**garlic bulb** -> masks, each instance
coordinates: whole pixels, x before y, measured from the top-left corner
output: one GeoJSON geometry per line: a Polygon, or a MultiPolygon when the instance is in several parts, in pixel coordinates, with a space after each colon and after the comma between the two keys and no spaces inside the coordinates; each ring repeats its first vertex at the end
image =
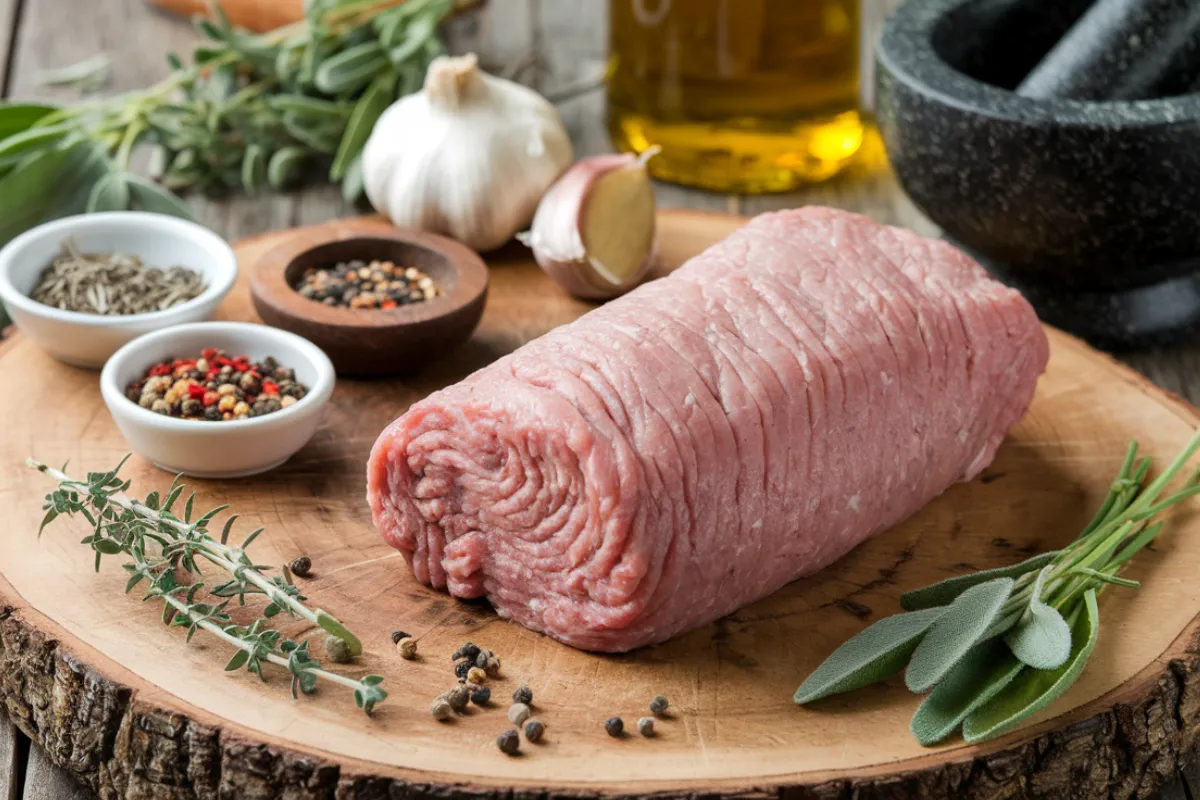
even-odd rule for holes
{"type": "Polygon", "coordinates": [[[375,209],[398,225],[446,234],[481,252],[499,247],[529,223],[544,191],[573,160],[569,139],[554,107],[532,89],[481,72],[472,53],[462,57],[439,57],[429,65],[423,91],[401,98],[380,117],[363,151],[364,190],[375,209]]]}
{"type": "Polygon", "coordinates": [[[656,206],[652,183],[646,169],[646,161],[658,152],[658,148],[652,148],[638,157],[631,155],[602,155],[580,160],[549,189],[539,205],[531,230],[519,238],[532,249],[536,260],[546,273],[571,294],[584,299],[608,299],[629,291],[644,277],[655,261],[656,206]]]}

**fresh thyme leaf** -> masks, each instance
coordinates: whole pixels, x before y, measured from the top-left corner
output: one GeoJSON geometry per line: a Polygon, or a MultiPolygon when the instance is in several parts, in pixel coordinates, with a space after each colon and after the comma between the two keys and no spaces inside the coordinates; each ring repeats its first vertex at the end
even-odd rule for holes
{"type": "Polygon", "coordinates": [[[1099,631],[1099,616],[1095,589],[1088,589],[1084,594],[1082,607],[1077,609],[1071,629],[1074,646],[1067,662],[1055,670],[1026,669],[1000,694],[966,718],[963,727],[964,738],[969,743],[980,742],[1003,734],[1033,714],[1049,705],[1060,696],[1078,679],[1095,646],[1099,631]]]}
{"type": "Polygon", "coordinates": [[[62,514],[85,516],[95,530],[82,541],[94,550],[97,572],[105,556],[125,555],[124,570],[130,573],[125,590],[127,594],[143,582],[150,584],[142,600],[161,600],[163,624],[187,629],[186,642],[202,630],[236,649],[225,668],[226,672],[243,668],[265,680],[264,663],[287,669],[293,676],[293,686],[306,694],[314,690],[318,679],[337,683],[353,691],[357,705],[368,712],[386,696],[376,676],[356,680],[325,670],[308,654],[307,643],[294,642],[265,624],[267,619],[282,613],[302,618],[346,642],[352,656],[362,653],[361,642],[336,619],[323,610],[313,610],[304,605],[305,597],[286,575],[265,576],[266,567],[255,564],[244,550],[262,529],[255,530],[239,548],[227,544],[233,517],[224,526],[221,542],[211,537],[207,526],[225,506],[207,512],[194,522],[190,521],[194,495],[189,497],[183,521],[169,511],[185,489],[177,476],[164,498],[152,491],[141,502],[124,495],[130,484],[118,476],[118,470],[89,473],[85,482],[74,481],[62,471],[29,459],[26,464],[56,480],[60,486],[48,495],[42,528],[62,514]],[[266,595],[269,600],[260,617],[248,627],[235,625],[226,610],[232,596],[244,602],[246,594],[266,595]],[[199,558],[229,573],[233,578],[204,594],[204,582],[192,579],[200,575],[199,558]],[[180,584],[176,575],[187,576],[188,583],[180,584]],[[209,602],[208,595],[221,601],[209,602]]]}
{"type": "Polygon", "coordinates": [[[1069,626],[1060,612],[1043,602],[1041,596],[1052,566],[1047,566],[1040,571],[1033,585],[1028,606],[1018,623],[1005,635],[1005,641],[1015,656],[1024,663],[1039,670],[1049,670],[1059,668],[1070,657],[1072,640],[1069,626]]]}
{"type": "Polygon", "coordinates": [[[955,732],[967,717],[1006,688],[1025,667],[1000,640],[990,640],[975,647],[940,681],[922,703],[911,721],[910,729],[920,745],[931,746],[940,742],[955,732]]]}
{"type": "Polygon", "coordinates": [[[887,617],[876,622],[840,646],[797,689],[793,699],[798,704],[805,704],[832,695],[860,688],[883,680],[899,672],[930,627],[941,615],[944,609],[928,609],[887,617]]]}
{"type": "Polygon", "coordinates": [[[947,605],[968,588],[996,578],[1016,578],[1031,572],[1035,572],[1053,561],[1058,556],[1058,551],[1050,551],[1038,555],[1017,564],[1005,567],[979,571],[945,580],[920,589],[905,592],[901,597],[901,606],[907,610],[912,610],[947,605]]]}
{"type": "Polygon", "coordinates": [[[1003,576],[972,587],[958,596],[932,626],[912,655],[905,677],[906,686],[915,693],[929,690],[949,672],[985,635],[994,622],[1002,615],[1004,604],[1012,592],[1014,580],[1003,576]]]}

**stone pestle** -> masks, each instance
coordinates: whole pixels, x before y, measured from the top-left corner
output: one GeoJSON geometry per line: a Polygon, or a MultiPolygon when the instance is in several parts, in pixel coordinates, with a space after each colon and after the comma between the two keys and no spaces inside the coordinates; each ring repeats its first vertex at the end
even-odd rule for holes
{"type": "Polygon", "coordinates": [[[1129,100],[1168,96],[1193,91],[1200,80],[1200,3],[1195,0],[1097,0],[1026,77],[1016,91],[1022,96],[1044,99],[1052,98],[1096,101],[1129,100]]]}

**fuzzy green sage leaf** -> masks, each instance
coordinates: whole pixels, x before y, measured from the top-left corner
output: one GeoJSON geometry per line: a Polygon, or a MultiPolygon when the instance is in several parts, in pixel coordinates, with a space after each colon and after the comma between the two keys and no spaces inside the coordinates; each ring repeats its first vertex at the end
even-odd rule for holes
{"type": "Polygon", "coordinates": [[[1072,640],[1070,628],[1060,612],[1044,602],[1041,597],[1051,567],[1047,566],[1040,571],[1033,587],[1028,606],[1017,625],[1005,635],[1005,641],[1015,656],[1025,664],[1040,670],[1051,670],[1060,667],[1070,657],[1072,640]]]}
{"type": "Polygon", "coordinates": [[[1087,589],[1081,611],[1075,615],[1071,629],[1074,645],[1069,660],[1056,670],[1025,670],[999,695],[966,718],[963,727],[964,738],[969,743],[984,741],[1006,733],[1021,722],[1047,706],[1059,697],[1078,679],[1094,649],[1099,631],[1099,617],[1095,589],[1087,589]]]}
{"type": "Polygon", "coordinates": [[[905,677],[906,686],[913,692],[926,692],[946,675],[985,635],[993,623],[1001,614],[1005,602],[1011,593],[1015,581],[1004,576],[972,587],[958,596],[932,626],[913,653],[905,677]]]}
{"type": "Polygon", "coordinates": [[[905,592],[901,597],[901,605],[908,611],[947,605],[967,589],[984,582],[998,578],[1015,578],[1040,569],[1051,562],[1059,555],[1059,551],[1049,551],[1014,565],[976,572],[947,579],[923,588],[905,592]]]}
{"type": "Polygon", "coordinates": [[[910,730],[922,746],[933,746],[954,733],[967,717],[1006,688],[1025,667],[1008,649],[1002,641],[993,639],[976,646],[940,681],[919,707],[910,724],[910,730]]]}
{"type": "Polygon", "coordinates": [[[860,688],[883,680],[899,672],[932,624],[941,616],[943,609],[926,609],[920,611],[896,615],[879,620],[837,648],[801,685],[794,694],[796,704],[805,704],[832,695],[860,688]]]}

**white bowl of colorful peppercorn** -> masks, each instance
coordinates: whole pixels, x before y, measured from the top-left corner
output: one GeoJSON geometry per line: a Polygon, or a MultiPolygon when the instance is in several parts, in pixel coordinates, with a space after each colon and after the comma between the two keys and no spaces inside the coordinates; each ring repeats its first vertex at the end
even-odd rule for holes
{"type": "Polygon", "coordinates": [[[233,478],[261,473],[281,465],[307,443],[317,431],[335,383],[334,368],[326,355],[316,345],[294,334],[259,324],[228,322],[200,322],[159,331],[138,338],[118,350],[105,365],[100,378],[102,396],[116,424],[134,450],[164,470],[204,478],[233,478]]]}
{"type": "Polygon", "coordinates": [[[73,216],[42,224],[13,239],[0,252],[0,300],[19,329],[57,359],[76,366],[98,368],[121,346],[144,333],[209,318],[234,284],[238,270],[234,252],[218,235],[195,223],[162,214],[124,211],[73,216]]]}

